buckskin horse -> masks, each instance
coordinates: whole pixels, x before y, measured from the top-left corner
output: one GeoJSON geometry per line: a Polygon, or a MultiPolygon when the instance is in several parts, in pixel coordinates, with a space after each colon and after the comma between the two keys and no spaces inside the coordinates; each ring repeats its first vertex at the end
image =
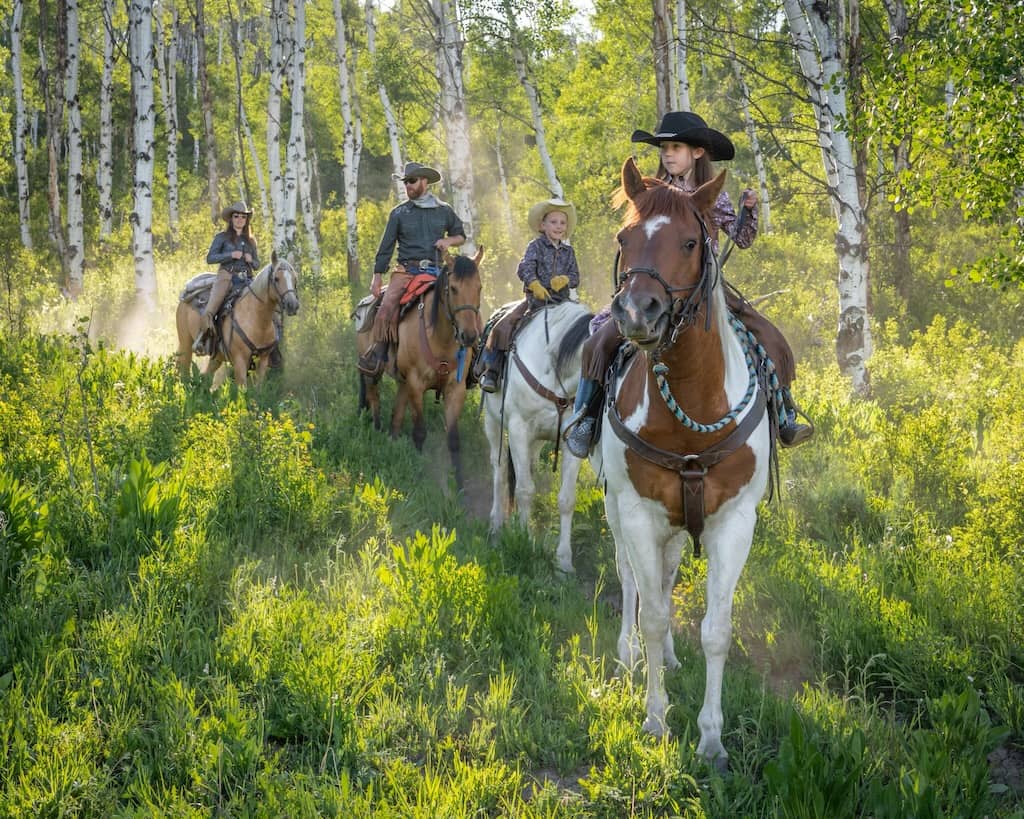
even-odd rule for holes
{"type": "MultiPolygon", "coordinates": [[[[582,343],[588,337],[591,312],[578,302],[561,301],[527,315],[515,335],[502,388],[498,393],[483,394],[485,432],[488,439],[493,478],[493,490],[490,529],[495,532],[504,522],[513,498],[522,524],[528,528],[535,485],[532,470],[544,441],[552,441],[559,448],[565,412],[571,409],[579,380],[582,343]],[[507,445],[503,433],[507,429],[507,445]]],[[[558,498],[560,529],[556,557],[560,570],[572,573],[571,528],[576,496],[576,484],[581,462],[567,450],[561,453],[561,480],[558,498]]]]}
{"type": "MultiPolygon", "coordinates": [[[[412,438],[417,450],[422,450],[426,435],[424,412],[424,394],[432,388],[438,399],[443,399],[448,448],[458,488],[463,488],[458,421],[466,396],[466,379],[472,360],[472,349],[482,330],[480,307],[482,286],[479,268],[483,253],[482,247],[474,257],[446,254],[435,284],[426,292],[417,297],[399,321],[397,354],[393,356],[385,371],[397,380],[398,386],[391,418],[391,437],[396,438],[400,434],[407,406],[411,406],[413,417],[412,438]]],[[[375,427],[381,428],[379,378],[360,373],[359,410],[370,409],[375,427]]],[[[363,354],[373,343],[370,327],[366,327],[357,334],[358,353],[363,354]]],[[[357,326],[362,324],[370,304],[362,302],[356,312],[357,326]]]]}
{"type": "Polygon", "coordinates": [[[660,736],[667,732],[663,668],[678,669],[670,627],[671,596],[683,544],[691,538],[696,556],[702,544],[707,556],[706,612],[701,625],[701,642],[706,664],[705,696],[698,718],[700,737],[697,752],[724,770],[728,756],[721,740],[723,721],[721,698],[724,667],[731,640],[733,594],[750,549],[757,516],[756,507],[768,484],[772,444],[764,390],[740,329],[730,320],[707,226],[708,215],[724,183],[725,172],[690,194],[640,174],[631,158],[622,167],[620,196],[627,209],[617,238],[619,255],[616,271],[619,289],[612,303],[612,318],[637,352],[630,358],[620,352],[620,367],[610,380],[599,450],[606,484],[606,513],[616,543],[617,563],[623,587],[623,621],[618,643],[620,661],[632,669],[639,655],[635,618],[637,599],[647,670],[645,732],[660,736]]]}
{"type": "MultiPolygon", "coordinates": [[[[297,294],[298,273],[286,259],[275,256],[255,277],[246,282],[228,310],[221,310],[218,320],[220,340],[205,369],[205,376],[214,376],[212,389],[218,388],[227,375],[222,365],[226,360],[232,364],[236,385],[245,387],[249,369],[255,362],[254,383],[259,384],[266,375],[272,351],[279,342],[279,330],[273,317],[280,306],[288,315],[296,315],[300,305],[297,294]]],[[[199,332],[200,314],[190,295],[201,289],[206,277],[212,278],[212,274],[199,274],[187,284],[176,310],[178,345],[177,356],[179,371],[184,379],[191,368],[194,341],[199,332]]]]}

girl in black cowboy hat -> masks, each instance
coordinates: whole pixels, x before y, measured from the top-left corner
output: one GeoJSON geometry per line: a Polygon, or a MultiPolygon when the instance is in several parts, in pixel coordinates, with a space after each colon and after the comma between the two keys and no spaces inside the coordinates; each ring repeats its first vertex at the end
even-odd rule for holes
{"type": "Polygon", "coordinates": [[[207,331],[213,329],[213,321],[230,289],[234,274],[250,274],[259,264],[256,242],[252,234],[250,224],[252,212],[243,201],[239,200],[223,210],[221,215],[225,222],[225,229],[215,235],[207,255],[206,263],[218,265],[217,277],[214,283],[206,306],[201,317],[200,333],[195,342],[196,347],[202,348],[207,331]]]}
{"type": "MultiPolygon", "coordinates": [[[[662,119],[655,133],[635,130],[631,140],[659,147],[660,162],[657,178],[690,193],[714,177],[712,160],[731,160],[735,153],[733,144],[725,135],[707,126],[704,120],[694,112],[668,112],[662,119]]],[[[594,333],[583,346],[582,377],[577,393],[573,416],[568,423],[565,438],[569,450],[578,457],[587,457],[593,440],[605,374],[621,341],[615,323],[607,320],[611,311],[606,307],[594,320],[594,333]]],[[[797,422],[797,410],[790,392],[790,386],[795,376],[795,359],[788,343],[780,331],[732,288],[727,287],[725,292],[728,306],[767,351],[775,366],[786,405],[787,419],[779,428],[779,440],[785,446],[795,446],[811,436],[814,427],[797,422]]],[[[738,218],[728,194],[723,190],[715,203],[708,226],[714,251],[717,256],[719,228],[724,230],[738,248],[748,248],[757,234],[757,198],[754,191],[746,189],[741,200],[742,218],[738,218]]]]}

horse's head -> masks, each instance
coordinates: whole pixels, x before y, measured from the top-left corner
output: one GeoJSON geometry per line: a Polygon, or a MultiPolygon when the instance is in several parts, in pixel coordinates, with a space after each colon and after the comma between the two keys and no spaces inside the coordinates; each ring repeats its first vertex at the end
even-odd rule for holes
{"type": "Polygon", "coordinates": [[[616,273],[620,288],[612,303],[611,313],[622,335],[642,346],[649,347],[665,343],[684,326],[695,321],[703,306],[706,320],[711,290],[716,282],[717,270],[706,225],[707,219],[724,183],[725,171],[690,195],[655,179],[642,177],[631,157],[623,165],[621,198],[628,205],[623,225],[616,237],[619,247],[619,261],[616,273]]]}
{"type": "Polygon", "coordinates": [[[280,258],[274,255],[270,275],[269,291],[274,299],[279,302],[288,315],[295,315],[298,311],[300,306],[297,294],[298,274],[294,267],[284,258],[280,258]]]}
{"type": "Polygon", "coordinates": [[[446,254],[442,285],[440,289],[442,299],[456,339],[461,346],[473,347],[483,330],[480,309],[482,285],[479,268],[479,264],[483,257],[484,251],[482,246],[474,257],[446,254]]]}

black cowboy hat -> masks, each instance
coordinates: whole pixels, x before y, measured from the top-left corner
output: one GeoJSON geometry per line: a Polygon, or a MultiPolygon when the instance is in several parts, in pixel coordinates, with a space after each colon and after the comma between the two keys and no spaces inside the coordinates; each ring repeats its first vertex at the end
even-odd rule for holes
{"type": "Polygon", "coordinates": [[[428,183],[437,183],[440,179],[440,173],[434,169],[416,162],[407,162],[402,174],[392,174],[393,179],[400,179],[404,181],[411,181],[419,178],[423,178],[427,179],[428,183]]]}
{"type": "Polygon", "coordinates": [[[734,146],[728,137],[716,130],[709,128],[704,120],[693,112],[675,111],[664,114],[654,134],[641,130],[635,130],[631,138],[631,142],[641,142],[656,146],[666,141],[673,141],[704,148],[711,160],[731,160],[735,154],[734,146]]]}
{"type": "Polygon", "coordinates": [[[222,220],[230,220],[230,219],[234,213],[242,213],[251,218],[253,211],[247,206],[245,202],[241,200],[238,200],[226,208],[222,210],[221,214],[222,220]]]}

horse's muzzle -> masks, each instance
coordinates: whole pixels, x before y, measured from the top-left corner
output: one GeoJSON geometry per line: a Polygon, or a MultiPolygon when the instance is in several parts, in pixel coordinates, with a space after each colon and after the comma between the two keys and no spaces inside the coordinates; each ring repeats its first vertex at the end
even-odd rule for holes
{"type": "Polygon", "coordinates": [[[298,298],[292,293],[287,293],[282,302],[286,315],[293,316],[299,311],[300,304],[298,298]]]}
{"type": "Polygon", "coordinates": [[[660,338],[665,328],[670,308],[658,294],[640,292],[635,294],[627,289],[616,295],[611,304],[611,315],[617,325],[622,336],[642,346],[656,343],[660,338]]]}

